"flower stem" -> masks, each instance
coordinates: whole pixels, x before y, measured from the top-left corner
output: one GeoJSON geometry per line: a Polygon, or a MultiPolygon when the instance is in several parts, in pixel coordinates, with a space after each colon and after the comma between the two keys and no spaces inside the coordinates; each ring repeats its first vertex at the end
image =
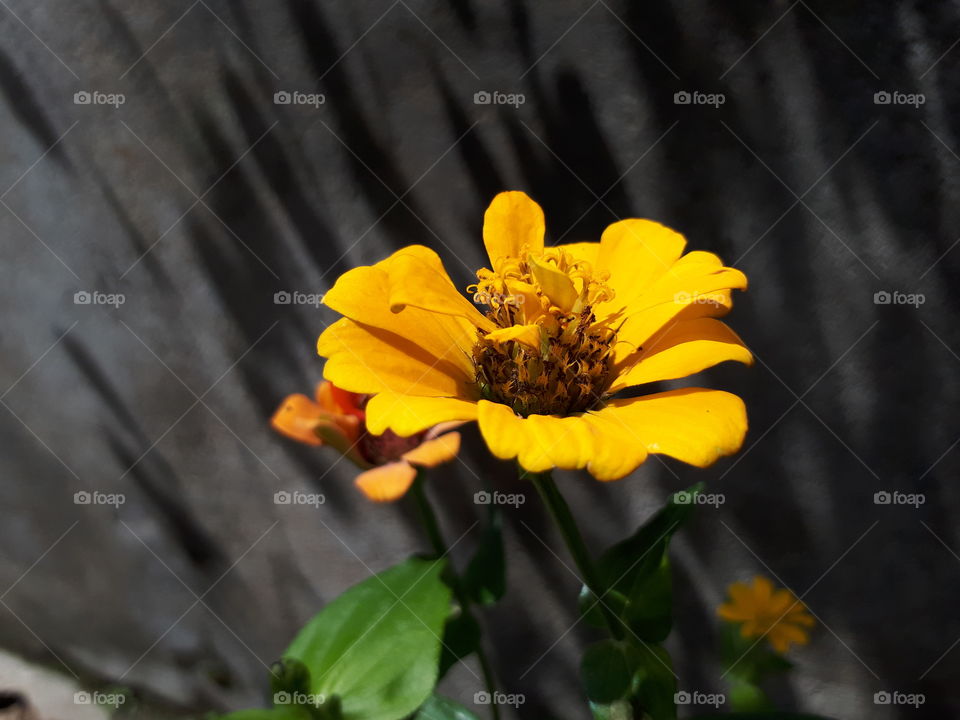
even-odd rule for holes
{"type": "MultiPolygon", "coordinates": [[[[426,533],[435,553],[438,558],[446,556],[448,551],[440,529],[436,514],[425,492],[423,474],[419,473],[413,484],[411,491],[426,533]]],[[[495,683],[492,667],[482,645],[478,643],[476,652],[486,690],[491,700],[491,711],[493,720],[500,720],[499,708],[496,700],[495,683]]],[[[471,615],[471,601],[464,589],[459,575],[451,565],[449,569],[449,577],[453,592],[464,614],[471,615]]]]}
{"type": "Polygon", "coordinates": [[[622,625],[615,615],[603,600],[607,590],[600,581],[599,575],[569,507],[549,472],[534,474],[521,472],[521,478],[524,474],[532,479],[534,485],[555,522],[574,561],[582,576],[584,583],[597,599],[605,621],[612,636],[618,640],[623,638],[622,625]]]}
{"type": "Polygon", "coordinates": [[[418,512],[429,541],[438,557],[446,556],[447,551],[435,512],[426,495],[422,472],[416,478],[412,486],[411,491],[417,506],[418,512]]]}

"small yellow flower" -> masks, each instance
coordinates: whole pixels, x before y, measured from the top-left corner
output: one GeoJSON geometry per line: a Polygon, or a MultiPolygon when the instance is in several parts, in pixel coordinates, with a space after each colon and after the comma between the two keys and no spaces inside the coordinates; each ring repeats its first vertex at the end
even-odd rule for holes
{"type": "Polygon", "coordinates": [[[730,601],[718,607],[718,615],[725,620],[741,624],[741,633],[744,638],[765,637],[777,653],[786,653],[792,644],[805,645],[809,639],[808,631],[815,623],[814,619],[808,612],[805,605],[788,589],[774,589],[772,582],[765,577],[755,576],[752,585],[738,582],[731,584],[728,589],[730,601]]]}
{"type": "Polygon", "coordinates": [[[366,409],[371,432],[392,431],[404,437],[445,421],[475,421],[494,456],[515,459],[529,472],[585,468],[599,480],[615,480],[628,474],[653,453],[662,453],[702,468],[740,448],[748,425],[743,401],[731,394],[697,387],[623,398],[621,392],[655,382],[685,377],[727,360],[752,363],[752,356],[739,338],[717,318],[730,311],[732,289],[746,289],[746,277],[709,252],[683,252],[686,242],[680,234],[650,220],[628,219],[609,225],[599,242],[544,246],[545,223],[542,209],[523,192],[504,192],[495,197],[484,216],[483,239],[490,261],[467,290],[488,309],[483,313],[456,289],[435,252],[421,245],[407,246],[375,265],[355,268],[340,277],[323,301],[345,317],[332,324],[318,339],[318,353],[327,359],[324,376],[346,390],[373,395],[366,409]]]}
{"type": "Polygon", "coordinates": [[[355,484],[370,500],[382,502],[395,500],[404,495],[415,480],[418,468],[428,468],[453,460],[459,451],[461,439],[459,432],[448,432],[459,423],[444,423],[407,437],[401,437],[389,431],[374,435],[367,430],[365,407],[368,397],[343,390],[329,381],[318,383],[314,400],[302,394],[289,395],[282,403],[271,419],[271,426],[281,434],[308,445],[332,447],[364,471],[357,476],[355,484]]]}

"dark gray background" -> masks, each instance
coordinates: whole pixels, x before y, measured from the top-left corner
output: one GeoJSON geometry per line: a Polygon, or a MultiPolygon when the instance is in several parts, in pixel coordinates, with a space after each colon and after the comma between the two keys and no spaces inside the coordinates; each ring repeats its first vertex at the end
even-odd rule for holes
{"type": "MultiPolygon", "coordinates": [[[[408,506],[371,506],[353,489],[348,464],[274,436],[266,420],[285,393],[309,390],[322,373],[314,339],[333,316],[323,309],[273,304],[276,291],[323,292],[343,270],[415,241],[437,248],[460,287],[483,262],[480,229],[484,206],[500,189],[525,189],[544,206],[551,241],[593,240],[617,217],[652,217],[685,233],[691,248],[715,251],[752,280],[729,319],[759,358],[755,368],[721,367],[696,382],[740,393],[747,401],[752,425],[743,452],[705,472],[653,460],[625,481],[603,486],[579,475],[559,478],[595,548],[621,537],[673,491],[702,479],[727,498],[720,510],[704,509],[674,543],[680,625],[670,641],[682,689],[722,690],[713,615],[728,583],[764,571],[791,587],[821,620],[810,646],[792,654],[798,668],[777,693],[785,704],[846,719],[958,715],[960,544],[955,520],[960,363],[957,312],[958,237],[960,13],[956,2],[746,2],[422,2],[34,2],[3,0],[0,10],[0,200],[2,262],[0,640],[2,646],[95,682],[116,682],[188,710],[240,707],[261,701],[266,670],[305,619],[346,587],[424,547],[408,506]],[[328,501],[321,511],[273,505],[278,489],[322,490],[328,501]],[[874,707],[879,689],[926,693],[922,710],[874,707]],[[121,509],[74,505],[79,490],[125,493],[121,509]],[[321,108],[274,105],[277,90],[325,93],[321,108]],[[925,493],[921,508],[874,505],[879,490],[925,493]],[[474,105],[478,90],[524,93],[522,107],[474,105]],[[124,293],[121,308],[73,304],[81,290],[124,293]],[[722,107],[674,105],[680,89],[726,95],[722,107]],[[80,90],[125,94],[121,108],[72,103],[80,90]],[[875,91],[924,93],[924,106],[876,105],[875,91]],[[873,304],[879,290],[924,294],[922,307],[873,304]]],[[[578,689],[577,654],[592,635],[581,625],[569,630],[577,582],[542,509],[529,488],[516,485],[510,466],[486,459],[473,431],[464,461],[435,474],[432,488],[460,563],[477,540],[474,469],[530,501],[506,515],[511,591],[484,619],[504,690],[527,695],[518,718],[586,718],[578,689]]],[[[479,686],[473,665],[453,672],[442,690],[469,702],[479,686]]]]}

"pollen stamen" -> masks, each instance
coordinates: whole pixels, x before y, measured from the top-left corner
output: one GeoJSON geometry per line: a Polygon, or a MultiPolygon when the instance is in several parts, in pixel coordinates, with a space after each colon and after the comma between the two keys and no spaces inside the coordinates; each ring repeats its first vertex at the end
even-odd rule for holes
{"type": "Polygon", "coordinates": [[[600,406],[612,382],[612,358],[617,332],[605,324],[598,323],[591,306],[613,298],[613,292],[606,283],[607,277],[597,275],[589,262],[576,259],[561,248],[547,248],[535,261],[542,266],[550,266],[569,276],[579,294],[572,309],[564,310],[551,302],[537,281],[528,260],[512,258],[498,262],[496,272],[482,268],[477,274],[477,283],[468,287],[475,301],[488,306],[487,316],[501,329],[520,324],[535,325],[540,328],[541,343],[538,348],[518,340],[494,341],[482,333],[472,352],[481,397],[507,405],[523,417],[533,414],[566,415],[591,410],[600,406]]]}

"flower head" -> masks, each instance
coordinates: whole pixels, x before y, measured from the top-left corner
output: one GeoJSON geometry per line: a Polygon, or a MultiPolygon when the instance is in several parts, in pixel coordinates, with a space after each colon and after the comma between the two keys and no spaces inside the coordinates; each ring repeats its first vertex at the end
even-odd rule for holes
{"type": "Polygon", "coordinates": [[[725,620],[741,624],[741,633],[744,638],[765,637],[776,652],[785,654],[792,644],[805,645],[809,639],[808,630],[816,623],[805,607],[792,592],[786,589],[774,589],[772,582],[765,577],[756,576],[751,585],[739,582],[731,584],[728,589],[730,601],[718,607],[718,615],[725,620]]]}
{"type": "Polygon", "coordinates": [[[476,421],[492,453],[503,459],[515,458],[530,472],[586,467],[598,480],[613,480],[627,475],[653,453],[662,453],[701,467],[740,448],[747,426],[743,401],[728,392],[689,388],[625,398],[620,391],[653,382],[684,377],[726,360],[753,361],[742,341],[718,319],[732,308],[731,290],[746,288],[746,277],[706,251],[683,254],[685,239],[677,233],[650,220],[626,219],[608,227],[599,242],[544,246],[545,222],[541,208],[522,192],[504,192],[495,197],[484,216],[483,241],[491,263],[466,290],[486,309],[483,313],[454,286],[436,253],[420,245],[405,247],[375,265],[356,268],[342,275],[323,301],[343,316],[319,337],[318,352],[327,359],[325,377],[350,390],[373,395],[366,408],[369,430],[408,436],[445,421],[476,421]]]}
{"type": "Polygon", "coordinates": [[[455,459],[460,447],[460,433],[449,432],[457,423],[445,423],[408,436],[400,436],[388,430],[375,435],[367,429],[365,407],[370,397],[343,390],[327,380],[318,384],[314,399],[298,393],[288,396],[271,419],[272,427],[285,436],[312,446],[328,445],[352,461],[364,471],[356,478],[356,485],[370,499],[376,501],[390,501],[401,497],[414,481],[418,468],[434,466],[455,459]]]}

